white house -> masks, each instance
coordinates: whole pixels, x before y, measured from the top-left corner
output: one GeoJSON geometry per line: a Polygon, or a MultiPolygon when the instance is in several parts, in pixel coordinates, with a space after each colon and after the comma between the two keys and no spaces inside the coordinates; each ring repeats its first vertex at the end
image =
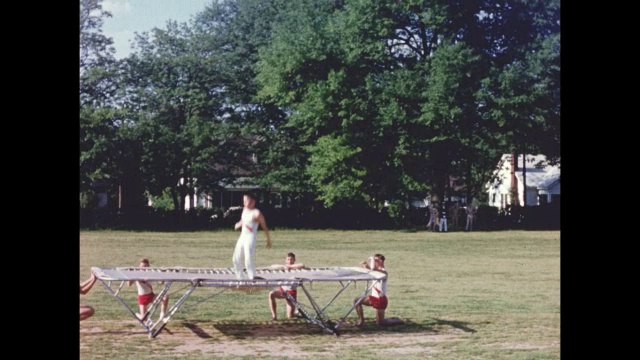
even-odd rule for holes
{"type": "Polygon", "coordinates": [[[526,179],[526,206],[532,206],[541,205],[553,202],[560,202],[560,168],[556,165],[550,165],[544,155],[526,155],[524,167],[522,166],[523,160],[523,156],[518,154],[517,159],[512,159],[512,154],[504,154],[501,158],[498,168],[494,174],[493,180],[486,184],[489,205],[503,209],[508,205],[512,204],[512,178],[516,179],[518,202],[520,205],[524,205],[525,187],[525,177],[526,179]]]}
{"type": "MultiPolygon", "coordinates": [[[[237,179],[235,183],[221,183],[218,185],[222,186],[222,190],[216,191],[212,193],[202,193],[198,196],[196,188],[196,194],[194,194],[194,203],[196,207],[211,208],[215,206],[226,208],[236,205],[242,205],[242,195],[248,191],[255,191],[260,189],[260,187],[252,183],[250,178],[242,177],[237,179]]],[[[190,195],[185,195],[185,209],[189,211],[190,205],[190,195]]]]}

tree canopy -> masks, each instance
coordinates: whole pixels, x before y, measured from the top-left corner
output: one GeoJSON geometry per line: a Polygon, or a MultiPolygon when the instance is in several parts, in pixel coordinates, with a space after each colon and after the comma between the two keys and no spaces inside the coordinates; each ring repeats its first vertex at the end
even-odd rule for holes
{"type": "Polygon", "coordinates": [[[101,9],[101,0],[82,0],[80,15],[80,95],[81,191],[87,191],[92,180],[129,179],[138,195],[171,193],[177,212],[186,207],[182,201],[189,193],[218,190],[221,184],[248,177],[264,189],[274,188],[293,193],[311,193],[327,207],[351,202],[378,209],[388,200],[407,200],[430,193],[436,202],[452,192],[450,178],[464,185],[467,198],[479,196],[503,152],[540,152],[553,161],[560,162],[560,24],[558,0],[457,0],[453,1],[383,0],[226,0],[213,2],[186,23],[168,22],[164,28],[138,34],[132,55],[122,60],[113,59],[112,41],[100,33],[103,18],[111,15],[101,9]]]}

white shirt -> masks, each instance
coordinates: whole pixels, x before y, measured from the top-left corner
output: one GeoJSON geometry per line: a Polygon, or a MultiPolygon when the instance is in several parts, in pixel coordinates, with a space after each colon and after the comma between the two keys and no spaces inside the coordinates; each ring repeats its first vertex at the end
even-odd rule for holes
{"type": "Polygon", "coordinates": [[[254,208],[253,210],[244,209],[241,216],[242,227],[241,230],[241,236],[247,236],[256,237],[258,226],[258,222],[254,218],[260,210],[254,208]]]}
{"type": "MultiPolygon", "coordinates": [[[[382,279],[384,280],[377,280],[377,281],[373,283],[371,295],[375,297],[379,297],[386,296],[387,288],[387,279],[382,279]]],[[[382,270],[386,271],[387,270],[383,268],[380,270],[382,270]]],[[[388,276],[388,271],[387,274],[388,276]]]]}
{"type": "Polygon", "coordinates": [[[146,295],[152,292],[154,292],[150,283],[146,281],[136,281],[137,288],[138,292],[138,295],[146,295]]]}

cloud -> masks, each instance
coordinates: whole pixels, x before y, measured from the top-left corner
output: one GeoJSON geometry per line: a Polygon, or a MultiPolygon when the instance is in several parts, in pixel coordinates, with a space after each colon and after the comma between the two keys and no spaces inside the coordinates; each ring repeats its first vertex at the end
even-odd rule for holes
{"type": "Polygon", "coordinates": [[[113,16],[120,16],[129,14],[132,10],[132,6],[129,0],[105,0],[102,4],[103,10],[111,12],[113,16]]]}

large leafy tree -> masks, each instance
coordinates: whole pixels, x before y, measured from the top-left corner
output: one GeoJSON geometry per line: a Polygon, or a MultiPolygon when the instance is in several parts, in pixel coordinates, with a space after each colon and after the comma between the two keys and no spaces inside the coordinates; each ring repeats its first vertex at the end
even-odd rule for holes
{"type": "Polygon", "coordinates": [[[221,182],[233,176],[230,170],[233,164],[241,162],[243,144],[229,140],[237,137],[240,131],[233,104],[228,101],[223,68],[224,63],[218,54],[222,44],[213,44],[202,37],[202,33],[185,23],[168,22],[166,29],[155,28],[151,32],[138,35],[134,53],[126,61],[127,85],[129,92],[127,98],[128,105],[136,115],[134,119],[136,132],[142,148],[141,169],[147,190],[151,195],[160,196],[168,188],[174,202],[174,208],[180,214],[185,207],[184,200],[187,194],[192,200],[196,190],[213,190],[221,182]]]}
{"type": "Polygon", "coordinates": [[[225,101],[228,106],[228,120],[242,129],[231,141],[242,144],[243,153],[238,153],[239,159],[234,168],[254,183],[265,189],[276,189],[300,193],[307,189],[305,181],[301,157],[302,150],[297,141],[297,129],[286,126],[284,110],[275,105],[256,98],[257,88],[255,80],[259,49],[265,46],[271,41],[274,25],[286,18],[292,5],[288,0],[226,0],[211,3],[205,10],[197,14],[193,26],[197,37],[210,48],[215,50],[221,75],[221,90],[225,95],[225,101]],[[258,160],[253,163],[250,158],[258,160]]]}
{"type": "MultiPolygon", "coordinates": [[[[276,28],[276,35],[261,55],[258,77],[261,97],[290,111],[288,125],[298,129],[301,142],[307,151],[306,172],[325,204],[330,205],[342,200],[361,200],[378,207],[383,199],[405,198],[418,191],[430,190],[437,200],[444,195],[449,177],[455,177],[467,184],[468,196],[478,192],[499,155],[513,140],[498,124],[506,120],[511,128],[523,135],[529,131],[522,116],[498,120],[501,97],[512,99],[501,86],[492,86],[508,67],[527,58],[536,48],[536,40],[557,33],[553,26],[557,12],[552,1],[525,2],[519,1],[392,1],[348,0],[343,2],[327,1],[299,2],[288,18],[276,28]],[[492,92],[488,102],[486,92],[492,92]]],[[[543,113],[559,99],[540,92],[541,100],[526,99],[527,104],[547,130],[557,128],[543,113]]],[[[535,142],[542,143],[548,140],[538,134],[530,136],[535,142]]],[[[558,85],[548,81],[546,85],[555,89],[558,85]]],[[[527,75],[537,78],[528,67],[527,75]]]]}
{"type": "Polygon", "coordinates": [[[80,76],[80,106],[88,105],[103,106],[110,96],[114,95],[116,88],[113,76],[115,62],[113,40],[102,33],[102,27],[104,18],[113,16],[109,12],[102,9],[102,0],[80,0],[80,50],[79,54],[80,76]]]}
{"type": "MultiPolygon", "coordinates": [[[[80,5],[80,39],[79,60],[80,84],[79,88],[80,168],[80,191],[90,199],[96,183],[105,184],[111,194],[115,194],[118,185],[126,184],[125,190],[140,191],[139,182],[131,181],[136,173],[129,168],[136,162],[131,158],[135,153],[135,142],[132,142],[125,129],[127,114],[118,104],[120,76],[119,65],[113,55],[112,39],[102,34],[102,26],[104,18],[112,16],[109,12],[102,10],[102,0],[81,0],[80,5]]],[[[123,205],[136,204],[136,200],[123,205]]]]}

